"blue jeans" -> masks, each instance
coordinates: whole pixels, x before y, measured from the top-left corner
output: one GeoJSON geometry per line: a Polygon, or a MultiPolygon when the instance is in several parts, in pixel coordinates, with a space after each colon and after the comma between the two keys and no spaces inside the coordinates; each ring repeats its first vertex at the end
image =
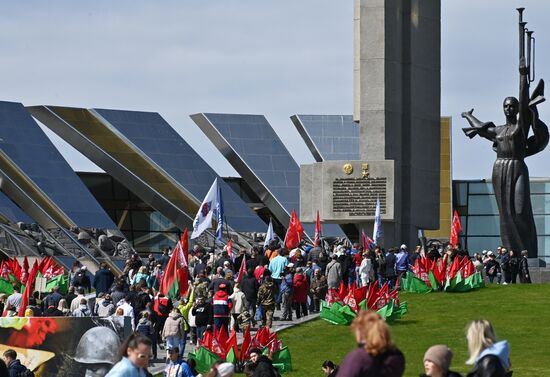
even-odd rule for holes
{"type": "Polygon", "coordinates": [[[166,337],[166,346],[167,350],[169,348],[178,347],[180,356],[181,355],[183,355],[185,350],[186,340],[186,333],[184,333],[182,337],[172,336],[170,336],[166,337]]]}
{"type": "Polygon", "coordinates": [[[280,289],[281,281],[282,283],[282,278],[273,278],[272,280],[274,285],[276,288],[276,293],[275,302],[278,306],[279,305],[281,304],[282,296],[280,289]]]}
{"type": "Polygon", "coordinates": [[[378,275],[378,280],[379,288],[380,288],[385,284],[386,280],[382,275],[382,274],[378,273],[380,274],[376,274],[378,275]]]}
{"type": "Polygon", "coordinates": [[[229,317],[215,317],[214,320],[214,325],[217,331],[221,331],[220,330],[222,326],[224,327],[227,334],[229,334],[228,329],[229,321],[229,317]]]}
{"type": "Polygon", "coordinates": [[[208,326],[197,326],[197,339],[202,340],[203,338],[204,333],[207,327],[208,326]]]}

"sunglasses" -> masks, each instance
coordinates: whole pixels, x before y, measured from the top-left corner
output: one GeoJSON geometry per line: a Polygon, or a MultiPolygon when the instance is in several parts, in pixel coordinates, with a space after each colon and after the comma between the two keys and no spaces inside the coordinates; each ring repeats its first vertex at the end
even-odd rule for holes
{"type": "Polygon", "coordinates": [[[139,354],[136,356],[140,359],[150,359],[154,356],[151,354],[139,354]]]}

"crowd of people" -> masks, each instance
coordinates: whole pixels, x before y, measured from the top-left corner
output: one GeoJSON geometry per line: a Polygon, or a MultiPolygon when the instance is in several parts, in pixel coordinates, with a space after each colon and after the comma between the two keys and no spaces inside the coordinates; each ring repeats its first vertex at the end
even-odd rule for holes
{"type": "MultiPolygon", "coordinates": [[[[381,286],[387,282],[392,288],[399,279],[414,266],[416,259],[425,255],[429,258],[441,258],[446,252],[451,258],[466,252],[450,247],[442,250],[432,249],[426,253],[418,246],[411,253],[405,245],[385,251],[380,247],[364,250],[361,245],[336,245],[329,249],[307,246],[290,250],[284,249],[278,240],[272,240],[267,247],[254,246],[249,250],[242,248],[237,253],[226,248],[217,251],[196,246],[189,252],[188,263],[189,288],[187,294],[177,299],[166,297],[158,291],[164,272],[170,260],[171,250],[166,247],[160,256],[150,255],[145,260],[134,254],[127,260],[122,274],[116,277],[104,262],[94,275],[76,261],[70,273],[70,286],[64,295],[57,286],[43,297],[37,291],[30,297],[25,316],[120,316],[129,317],[138,343],[147,340],[152,352],[140,352],[141,356],[159,360],[157,352],[159,345],[167,351],[166,360],[175,362],[184,356],[187,344],[197,344],[207,331],[242,331],[247,325],[272,327],[275,309],[281,310],[280,320],[289,321],[317,312],[330,289],[339,289],[341,284],[361,286],[376,282],[381,286]]],[[[498,283],[504,271],[504,284],[514,283],[518,274],[521,282],[530,282],[526,256],[519,257],[503,248],[499,248],[497,257],[491,251],[474,255],[474,264],[492,283],[496,277],[498,283]]],[[[23,301],[19,287],[14,285],[14,294],[0,296],[0,310],[8,315],[16,315],[23,301]]],[[[354,329],[372,328],[374,323],[382,327],[373,316],[367,317],[358,316],[354,329]]],[[[176,375],[194,375],[190,365],[189,370],[179,367],[176,375]]],[[[336,367],[328,362],[322,369],[334,374],[336,367]]],[[[346,371],[348,367],[345,361],[340,370],[346,371]]],[[[399,359],[397,352],[392,358],[399,359]]]]}
{"type": "Polygon", "coordinates": [[[531,282],[528,263],[528,251],[524,250],[519,254],[512,250],[508,250],[503,247],[496,248],[496,254],[492,251],[483,250],[481,253],[474,253],[474,264],[479,271],[492,283],[507,285],[510,284],[516,284],[519,277],[519,282],[523,284],[531,282]]]}

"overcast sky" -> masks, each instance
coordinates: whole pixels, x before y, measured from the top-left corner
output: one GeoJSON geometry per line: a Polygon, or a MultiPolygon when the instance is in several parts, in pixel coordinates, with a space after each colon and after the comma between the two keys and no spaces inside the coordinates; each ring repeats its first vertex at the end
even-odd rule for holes
{"type": "MultiPolygon", "coordinates": [[[[211,112],[264,114],[300,164],[314,161],[288,117],[293,114],[351,114],[353,102],[353,0],[203,1],[148,1],[32,1],[4,3],[0,15],[0,100],[21,102],[25,105],[49,104],[54,105],[152,111],[159,112],[220,175],[238,175],[188,117],[194,112],[211,112]]],[[[548,20],[550,3],[545,1],[467,0],[444,0],[442,6],[442,83],[441,112],[453,117],[453,174],[455,179],[490,177],[495,156],[488,141],[466,138],[459,128],[466,126],[459,113],[474,107],[478,118],[501,124],[504,120],[501,109],[502,99],[518,93],[517,52],[517,6],[527,7],[525,18],[537,37],[537,77],[550,78],[550,24],[548,20]]],[[[54,135],[47,132],[75,170],[94,171],[99,169],[54,135]]],[[[531,176],[549,176],[548,150],[528,159],[531,176]]],[[[540,105],[542,119],[548,122],[550,103],[540,105]]]]}

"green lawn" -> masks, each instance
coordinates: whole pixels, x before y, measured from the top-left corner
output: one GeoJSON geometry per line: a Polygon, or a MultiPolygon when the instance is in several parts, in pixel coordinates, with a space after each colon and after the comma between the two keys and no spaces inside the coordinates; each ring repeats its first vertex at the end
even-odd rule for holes
{"type": "MultiPolygon", "coordinates": [[[[417,376],[423,371],[422,358],[426,349],[433,344],[447,344],[454,352],[452,369],[464,374],[471,368],[464,364],[467,357],[467,346],[465,338],[465,329],[470,319],[485,318],[492,322],[499,339],[506,339],[510,342],[512,367],[515,376],[550,376],[550,357],[548,353],[550,348],[550,285],[510,285],[508,286],[494,286],[467,293],[439,293],[421,294],[401,293],[401,300],[408,302],[409,312],[403,319],[397,321],[391,325],[394,341],[406,357],[406,376],[417,376]]],[[[320,365],[327,358],[339,364],[346,353],[355,347],[354,340],[348,326],[336,326],[322,320],[316,320],[281,332],[280,337],[290,348],[293,360],[293,371],[285,375],[289,377],[305,376],[309,377],[323,376],[320,365]]]]}

